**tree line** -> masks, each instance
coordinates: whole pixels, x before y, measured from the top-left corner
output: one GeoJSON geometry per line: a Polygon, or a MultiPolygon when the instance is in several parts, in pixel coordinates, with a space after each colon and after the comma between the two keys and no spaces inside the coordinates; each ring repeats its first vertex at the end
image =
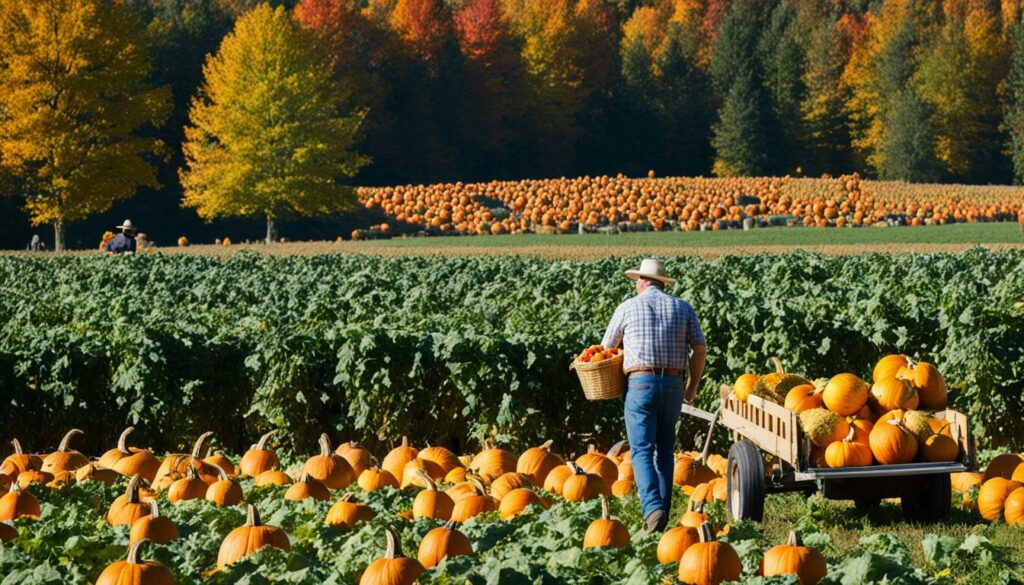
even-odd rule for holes
{"type": "Polygon", "coordinates": [[[15,196],[35,224],[54,224],[59,248],[64,228],[142,190],[157,190],[207,219],[228,216],[263,216],[272,239],[277,218],[345,211],[357,204],[350,185],[610,174],[734,175],[837,174],[854,171],[889,180],[996,183],[1024,181],[1024,30],[1021,0],[314,0],[259,3],[253,0],[0,0],[0,194],[15,196]]]}

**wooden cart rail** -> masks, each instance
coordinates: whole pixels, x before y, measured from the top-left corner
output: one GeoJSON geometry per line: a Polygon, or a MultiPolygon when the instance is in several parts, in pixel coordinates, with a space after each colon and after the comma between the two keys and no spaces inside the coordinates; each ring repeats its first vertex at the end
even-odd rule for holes
{"type": "MultiPolygon", "coordinates": [[[[721,424],[733,431],[734,439],[741,437],[752,442],[762,451],[788,463],[797,473],[815,475],[828,475],[830,470],[809,466],[810,443],[800,427],[798,415],[780,405],[752,395],[743,403],[735,397],[730,386],[721,386],[721,424]]],[[[888,465],[858,472],[859,476],[872,475],[891,475],[953,472],[976,468],[975,446],[966,415],[955,410],[949,409],[935,413],[936,418],[949,422],[952,435],[962,448],[958,464],[938,464],[942,469],[927,469],[920,464],[888,465]]]]}

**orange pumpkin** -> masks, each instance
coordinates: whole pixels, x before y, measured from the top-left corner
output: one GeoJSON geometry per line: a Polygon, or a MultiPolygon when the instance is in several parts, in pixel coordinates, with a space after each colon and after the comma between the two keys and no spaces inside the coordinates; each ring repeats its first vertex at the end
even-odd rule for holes
{"type": "Polygon", "coordinates": [[[905,379],[890,377],[875,382],[871,389],[871,401],[877,412],[882,413],[897,409],[910,410],[917,409],[919,402],[918,392],[905,379]]]}
{"type": "Polygon", "coordinates": [[[700,541],[687,549],[680,560],[678,572],[679,580],[688,585],[716,585],[728,581],[734,581],[739,579],[742,571],[742,567],[738,554],[728,543],[717,542],[710,524],[704,523],[698,528],[700,541]]]}
{"type": "Polygon", "coordinates": [[[429,569],[440,563],[442,559],[473,554],[472,546],[468,538],[458,530],[459,522],[449,521],[442,526],[434,528],[427,533],[422,540],[419,547],[417,558],[423,567],[429,569]]]}
{"type": "Polygon", "coordinates": [[[412,510],[414,518],[433,518],[447,521],[451,518],[455,503],[451,497],[446,493],[438,490],[436,485],[432,478],[424,472],[420,471],[420,482],[426,487],[417,494],[414,500],[412,510]]]}
{"type": "Polygon", "coordinates": [[[854,374],[844,373],[830,378],[824,388],[822,396],[823,402],[826,408],[840,415],[847,416],[856,414],[860,408],[867,404],[870,389],[866,383],[854,374]]]}
{"type": "Polygon", "coordinates": [[[517,462],[516,472],[525,475],[535,487],[543,487],[546,478],[553,469],[564,464],[563,458],[549,451],[554,441],[549,440],[539,446],[528,449],[521,454],[517,462]]]}
{"type": "Polygon", "coordinates": [[[1021,483],[1005,479],[1001,477],[994,477],[984,482],[979,489],[977,499],[978,511],[982,518],[990,522],[994,521],[1002,516],[1005,500],[1015,490],[1022,487],[1021,483]]]}
{"type": "Polygon", "coordinates": [[[151,505],[141,500],[140,492],[141,476],[136,475],[128,482],[125,493],[114,500],[108,510],[106,520],[111,526],[126,525],[131,525],[137,520],[151,513],[151,505]]]}
{"type": "Polygon", "coordinates": [[[401,445],[393,449],[386,455],[381,467],[390,473],[397,479],[401,479],[403,475],[403,469],[408,462],[416,458],[418,451],[409,445],[408,437],[404,436],[401,439],[401,445]]]}
{"type": "Polygon", "coordinates": [[[328,488],[334,490],[343,489],[355,481],[355,477],[352,468],[346,460],[332,451],[329,438],[326,434],[322,434],[319,440],[320,453],[308,459],[305,463],[303,469],[311,477],[322,483],[328,488]]]}
{"type": "Polygon", "coordinates": [[[418,453],[416,458],[422,461],[428,474],[433,478],[437,480],[441,480],[452,470],[461,466],[461,463],[456,455],[448,449],[443,447],[427,447],[418,453]]]}
{"type": "Polygon", "coordinates": [[[811,384],[802,384],[793,388],[787,393],[784,403],[784,407],[789,410],[799,413],[814,408],[820,408],[823,406],[822,391],[811,384]]]}
{"type": "Polygon", "coordinates": [[[602,453],[598,452],[595,445],[589,444],[587,453],[577,458],[575,463],[587,473],[593,474],[599,477],[610,487],[618,477],[618,471],[617,462],[607,455],[602,453]]]}
{"type": "Polygon", "coordinates": [[[241,475],[249,477],[255,478],[265,471],[272,470],[280,466],[280,462],[278,457],[274,451],[267,449],[267,443],[272,436],[277,432],[276,429],[268,432],[262,435],[257,443],[250,448],[243,456],[239,464],[239,471],[241,475]]]}
{"type": "Polygon", "coordinates": [[[574,463],[567,464],[572,473],[563,483],[561,494],[569,502],[581,502],[597,498],[603,495],[610,495],[610,486],[600,476],[588,473],[574,463]]]}
{"type": "Polygon", "coordinates": [[[759,376],[749,373],[747,373],[740,376],[735,383],[733,387],[733,393],[740,402],[746,402],[747,398],[751,393],[759,380],[759,376]]]}
{"type": "Polygon", "coordinates": [[[572,469],[567,465],[561,465],[551,470],[546,477],[543,485],[543,489],[554,494],[561,495],[566,480],[573,475],[572,469]]]}
{"type": "Polygon", "coordinates": [[[356,501],[353,493],[346,493],[329,509],[325,522],[326,524],[335,528],[343,527],[350,528],[359,522],[372,520],[376,515],[372,508],[363,503],[356,501]]]}
{"type": "Polygon", "coordinates": [[[825,450],[824,459],[827,466],[832,468],[847,467],[870,466],[874,461],[871,449],[868,443],[868,436],[863,436],[858,440],[856,426],[851,425],[847,436],[842,440],[831,443],[825,450]]]}
{"type": "Polygon", "coordinates": [[[399,484],[396,478],[389,472],[381,468],[374,458],[369,466],[360,473],[357,482],[360,488],[368,492],[376,491],[386,487],[398,488],[399,484]]]}
{"type": "Polygon", "coordinates": [[[27,489],[23,490],[15,481],[11,486],[6,494],[0,498],[0,522],[5,521],[12,521],[24,517],[39,519],[41,512],[38,500],[27,489]]]}
{"type": "Polygon", "coordinates": [[[183,478],[176,480],[168,487],[167,496],[169,502],[174,503],[185,501],[205,498],[208,486],[199,476],[195,466],[189,466],[188,470],[183,478]]]}
{"type": "Polygon", "coordinates": [[[924,440],[921,444],[921,449],[922,459],[927,462],[948,462],[955,461],[959,455],[959,447],[956,440],[943,432],[950,426],[948,422],[924,440]]]}
{"type": "Polygon", "coordinates": [[[220,474],[220,479],[206,488],[205,499],[221,507],[226,507],[238,505],[242,502],[243,496],[242,488],[237,482],[230,478],[224,469],[217,467],[220,474]]]}
{"type": "Polygon", "coordinates": [[[584,536],[583,543],[583,548],[607,547],[622,548],[628,545],[630,538],[629,531],[619,519],[610,516],[608,498],[603,493],[600,497],[601,507],[601,517],[591,522],[584,536]]]}
{"type": "Polygon", "coordinates": [[[907,463],[913,461],[918,451],[918,442],[915,436],[903,426],[900,421],[889,420],[884,422],[880,422],[873,427],[869,436],[869,445],[872,453],[877,461],[883,465],[907,463]]]}
{"type": "Polygon", "coordinates": [[[524,487],[511,490],[501,500],[499,506],[499,515],[502,520],[508,520],[524,512],[529,505],[535,505],[546,508],[549,506],[548,502],[540,497],[531,489],[524,487]]]}
{"type": "Polygon", "coordinates": [[[217,481],[217,470],[211,465],[203,461],[201,457],[208,439],[213,436],[213,432],[207,431],[200,435],[197,439],[190,454],[170,454],[162,461],[151,483],[156,490],[158,485],[170,485],[170,482],[182,478],[187,474],[189,467],[194,466],[201,479],[208,484],[217,481]],[[171,478],[169,481],[163,478],[171,478]]]}
{"type": "Polygon", "coordinates": [[[873,371],[872,380],[876,382],[889,378],[895,377],[898,372],[903,368],[909,365],[912,361],[906,355],[888,355],[880,359],[877,363],[873,371]]]}
{"type": "Polygon", "coordinates": [[[394,527],[389,526],[386,530],[387,546],[384,557],[371,562],[364,571],[359,581],[359,585],[413,585],[425,570],[422,564],[416,559],[412,559],[404,556],[401,546],[400,538],[394,527]]]}
{"type": "Polygon", "coordinates": [[[150,514],[137,519],[132,523],[130,531],[130,544],[145,539],[157,544],[166,544],[178,538],[180,534],[177,527],[173,521],[160,515],[157,501],[154,499],[150,501],[151,510],[150,514]]]}
{"type": "Polygon", "coordinates": [[[355,476],[358,477],[365,469],[371,465],[373,457],[371,453],[356,441],[342,442],[335,451],[335,454],[345,459],[353,470],[355,476]]]}
{"type": "Polygon", "coordinates": [[[96,585],[175,585],[176,581],[173,574],[168,568],[156,561],[141,561],[141,548],[150,541],[147,539],[143,539],[130,544],[126,560],[116,562],[106,567],[96,581],[96,585]]]}
{"type": "Polygon", "coordinates": [[[782,575],[796,575],[801,585],[815,585],[825,578],[827,574],[827,565],[825,559],[819,552],[812,548],[804,546],[798,532],[791,530],[787,544],[775,546],[766,552],[761,562],[761,574],[767,577],[782,575]]]}
{"type": "Polygon", "coordinates": [[[290,541],[284,531],[276,527],[263,525],[256,507],[250,504],[247,508],[247,517],[244,525],[234,529],[225,537],[220,546],[217,561],[217,568],[222,569],[255,552],[266,546],[275,547],[287,552],[291,550],[290,541]]]}
{"type": "Polygon", "coordinates": [[[80,429],[71,429],[65,435],[59,445],[58,450],[42,459],[41,471],[55,475],[59,472],[66,471],[74,471],[90,462],[82,453],[69,449],[70,440],[77,435],[85,434],[80,429]]]}
{"type": "Polygon", "coordinates": [[[698,529],[690,526],[677,526],[663,533],[659,541],[657,548],[657,558],[659,563],[664,564],[679,562],[686,550],[691,546],[699,542],[700,540],[698,529]]]}
{"type": "Polygon", "coordinates": [[[76,482],[96,481],[104,484],[109,487],[113,485],[117,480],[119,476],[116,472],[110,469],[100,467],[95,464],[91,463],[80,468],[74,472],[76,482]]]}
{"type": "Polygon", "coordinates": [[[529,479],[526,475],[516,472],[509,472],[499,477],[492,482],[490,486],[490,495],[500,502],[506,494],[515,489],[528,487],[532,485],[529,479]]]}
{"type": "Polygon", "coordinates": [[[1024,458],[1017,454],[1013,453],[1005,453],[999,455],[992,459],[985,469],[983,477],[983,482],[995,477],[1001,477],[1005,479],[1011,479],[1013,476],[1018,466],[1024,463],[1024,458]]]}
{"type": "Polygon", "coordinates": [[[0,466],[0,473],[4,474],[12,480],[16,480],[20,473],[26,471],[38,471],[41,467],[42,463],[42,459],[36,455],[25,454],[18,439],[12,439],[11,443],[14,449],[14,453],[5,458],[0,466]]]}
{"type": "Polygon", "coordinates": [[[469,470],[480,477],[485,484],[489,484],[495,479],[506,473],[515,471],[517,463],[517,459],[514,454],[504,449],[492,447],[488,447],[476,455],[472,460],[469,466],[469,470]]]}
{"type": "Polygon", "coordinates": [[[285,499],[293,501],[300,501],[309,498],[325,501],[330,499],[330,491],[321,483],[313,478],[309,477],[308,473],[303,472],[298,482],[290,486],[284,495],[285,499]]]}
{"type": "Polygon", "coordinates": [[[467,481],[472,484],[475,489],[475,493],[456,502],[453,507],[450,519],[461,523],[465,522],[474,517],[481,514],[497,510],[497,503],[495,499],[486,493],[486,488],[481,481],[476,478],[471,478],[467,481]]]}
{"type": "Polygon", "coordinates": [[[120,434],[116,447],[105,452],[98,460],[96,464],[103,468],[110,469],[114,469],[114,465],[120,460],[133,454],[138,449],[129,449],[126,443],[128,435],[134,431],[134,427],[129,426],[120,434]]]}
{"type": "Polygon", "coordinates": [[[942,410],[947,407],[948,399],[947,388],[943,377],[933,365],[925,362],[911,362],[903,368],[902,367],[895,377],[906,379],[919,395],[919,407],[923,410],[942,410]]]}
{"type": "Polygon", "coordinates": [[[292,478],[284,472],[279,470],[267,470],[262,472],[255,478],[254,483],[255,486],[259,487],[271,485],[284,486],[290,485],[292,482],[292,478]]]}
{"type": "Polygon", "coordinates": [[[1014,526],[1024,524],[1024,488],[1017,488],[1011,492],[1006,498],[1004,502],[1004,518],[1008,525],[1014,526]]]}

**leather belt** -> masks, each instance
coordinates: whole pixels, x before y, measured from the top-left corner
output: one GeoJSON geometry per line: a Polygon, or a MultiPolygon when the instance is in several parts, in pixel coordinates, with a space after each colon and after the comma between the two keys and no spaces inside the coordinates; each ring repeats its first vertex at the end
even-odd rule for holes
{"type": "Polygon", "coordinates": [[[643,367],[639,367],[631,368],[627,375],[644,373],[665,376],[680,376],[682,372],[679,368],[665,368],[643,367]]]}

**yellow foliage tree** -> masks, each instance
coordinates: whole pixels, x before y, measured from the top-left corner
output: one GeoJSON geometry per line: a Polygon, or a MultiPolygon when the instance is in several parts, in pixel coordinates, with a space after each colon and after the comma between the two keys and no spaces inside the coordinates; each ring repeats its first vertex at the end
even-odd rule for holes
{"type": "Polygon", "coordinates": [[[205,82],[190,108],[190,126],[186,127],[183,148],[187,166],[180,174],[185,193],[183,206],[195,208],[202,218],[261,215],[267,219],[267,243],[275,238],[274,220],[287,213],[313,215],[348,210],[358,204],[354,189],[342,183],[370,161],[353,150],[364,112],[340,114],[346,91],[331,79],[332,63],[310,32],[302,28],[282,6],[274,9],[263,3],[240,18],[219,49],[204,65],[205,82]]]}
{"type": "Polygon", "coordinates": [[[26,197],[26,208],[34,225],[54,224],[56,250],[63,251],[65,225],[110,208],[114,200],[131,197],[139,186],[159,187],[154,168],[147,159],[164,151],[161,141],[140,135],[148,127],[161,125],[170,111],[170,91],[166,88],[154,88],[145,83],[151,68],[140,26],[119,2],[104,0],[72,0],[48,1],[0,0],[0,123],[0,165],[18,181],[17,195],[26,197]]]}

